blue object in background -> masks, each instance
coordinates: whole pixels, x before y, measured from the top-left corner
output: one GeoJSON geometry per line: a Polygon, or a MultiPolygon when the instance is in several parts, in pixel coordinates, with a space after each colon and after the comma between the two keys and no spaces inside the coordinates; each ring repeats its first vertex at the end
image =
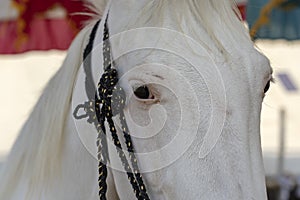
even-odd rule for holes
{"type": "Polygon", "coordinates": [[[296,92],[298,90],[295,83],[292,81],[288,74],[284,73],[280,73],[277,75],[280,81],[286,90],[290,92],[296,92]]]}
{"type": "MultiPolygon", "coordinates": [[[[277,39],[296,40],[300,39],[300,0],[288,0],[279,8],[274,8],[270,14],[269,19],[269,23],[261,27],[255,35],[254,39],[258,38],[267,39],[277,39]]],[[[250,30],[254,24],[258,19],[260,15],[261,9],[272,0],[248,0],[247,11],[247,15],[246,17],[250,30]]]]}

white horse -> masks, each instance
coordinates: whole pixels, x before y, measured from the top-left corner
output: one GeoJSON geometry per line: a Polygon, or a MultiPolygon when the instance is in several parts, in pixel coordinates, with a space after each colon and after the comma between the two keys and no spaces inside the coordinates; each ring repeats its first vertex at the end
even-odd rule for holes
{"type": "MultiPolygon", "coordinates": [[[[97,2],[106,7],[100,7],[109,27],[111,37],[112,53],[120,79],[120,84],[125,90],[127,97],[125,112],[127,122],[132,135],[140,169],[150,198],[155,200],[164,199],[180,200],[185,199],[231,200],[250,199],[261,200],[267,198],[260,140],[260,114],[264,93],[268,88],[272,73],[268,60],[254,48],[247,30],[237,16],[232,2],[227,0],[125,0],[121,1],[97,2]],[[143,88],[143,95],[137,95],[137,90],[143,88]]],[[[79,33],[71,46],[62,67],[49,83],[21,132],[3,168],[0,178],[0,200],[38,200],[98,199],[98,171],[97,161],[94,157],[96,150],[95,143],[97,134],[93,126],[84,120],[75,120],[72,114],[75,106],[87,100],[84,80],[86,76],[81,66],[83,52],[88,42],[92,28],[88,26],[79,33]]],[[[107,182],[108,186],[107,199],[136,199],[116,154],[114,146],[109,142],[109,151],[110,159],[107,182]]],[[[94,80],[98,80],[102,73],[102,44],[104,20],[102,20],[97,30],[92,55],[92,70],[94,80]]],[[[122,135],[118,127],[119,138],[122,135]]]]}

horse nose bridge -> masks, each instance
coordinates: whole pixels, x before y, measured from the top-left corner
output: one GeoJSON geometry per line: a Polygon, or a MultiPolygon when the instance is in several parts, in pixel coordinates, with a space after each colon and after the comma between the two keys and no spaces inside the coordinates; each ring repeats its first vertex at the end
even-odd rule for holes
{"type": "Polygon", "coordinates": [[[249,147],[252,174],[252,178],[253,190],[254,190],[256,195],[256,199],[267,199],[266,194],[265,176],[263,160],[262,153],[261,141],[260,132],[260,112],[257,111],[256,113],[252,113],[253,117],[249,121],[249,143],[250,149],[249,147]],[[258,124],[254,127],[253,124],[258,124]]]}
{"type": "Polygon", "coordinates": [[[260,110],[255,107],[251,107],[249,111],[247,116],[245,116],[243,125],[241,125],[242,129],[241,129],[243,137],[243,142],[245,151],[243,152],[245,157],[245,173],[248,173],[248,175],[244,177],[244,182],[246,182],[252,195],[254,199],[267,199],[266,195],[265,176],[263,164],[262,151],[261,145],[260,130],[260,110]]]}
{"type": "Polygon", "coordinates": [[[255,101],[251,101],[251,96],[247,96],[245,100],[242,104],[236,103],[241,101],[236,101],[228,106],[227,113],[227,124],[225,127],[225,134],[228,130],[235,138],[228,139],[235,141],[233,144],[238,152],[234,157],[233,164],[235,159],[239,159],[240,163],[237,165],[240,171],[239,179],[243,196],[247,196],[247,199],[252,196],[255,199],[266,199],[265,178],[263,164],[261,144],[260,135],[260,106],[256,105],[255,101]]]}

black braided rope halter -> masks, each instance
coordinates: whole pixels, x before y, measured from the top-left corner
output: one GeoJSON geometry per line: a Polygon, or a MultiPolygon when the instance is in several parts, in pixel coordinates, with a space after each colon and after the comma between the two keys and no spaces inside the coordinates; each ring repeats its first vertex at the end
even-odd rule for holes
{"type": "Polygon", "coordinates": [[[89,43],[84,52],[84,69],[87,76],[86,79],[86,89],[89,100],[83,104],[79,105],[74,111],[74,117],[77,119],[88,117],[87,121],[92,124],[94,124],[98,133],[97,140],[98,156],[98,168],[99,176],[98,180],[99,186],[99,200],[106,200],[107,186],[106,180],[107,178],[107,164],[109,160],[108,148],[107,144],[105,122],[106,121],[110,130],[113,142],[128,178],[136,197],[139,200],[150,200],[141,174],[138,165],[133,144],[126,121],[124,113],[124,109],[126,100],[126,96],[124,91],[118,84],[118,74],[115,68],[114,69],[111,52],[111,47],[109,39],[109,30],[107,24],[108,16],[107,16],[104,24],[103,41],[103,62],[104,72],[96,88],[92,86],[91,71],[90,67],[91,61],[89,55],[93,47],[93,43],[99,23],[98,21],[91,33],[89,43]],[[118,137],[116,128],[112,117],[118,115],[119,115],[121,126],[128,152],[129,152],[130,164],[125,154],[120,141],[118,137]],[[87,114],[78,117],[78,112],[82,107],[87,114]],[[94,88],[94,96],[91,95],[90,88],[94,88]]]}

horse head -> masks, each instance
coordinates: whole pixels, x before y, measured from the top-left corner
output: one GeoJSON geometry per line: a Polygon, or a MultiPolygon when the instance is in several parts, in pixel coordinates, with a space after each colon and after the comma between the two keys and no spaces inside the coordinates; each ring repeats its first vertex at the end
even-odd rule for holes
{"type": "MultiPolygon", "coordinates": [[[[272,76],[272,70],[267,59],[255,49],[246,29],[237,16],[231,3],[226,1],[161,1],[112,1],[108,5],[95,37],[95,49],[92,53],[92,67],[95,80],[98,80],[102,73],[101,68],[104,59],[103,52],[103,28],[106,21],[110,34],[109,40],[114,66],[119,74],[119,83],[126,93],[126,100],[124,114],[135,149],[140,171],[143,175],[150,199],[266,199],[265,181],[260,140],[260,114],[262,101],[272,76]]],[[[127,194],[131,187],[113,144],[109,143],[110,164],[108,164],[114,174],[115,184],[119,195],[127,194]]],[[[122,137],[122,127],[117,116],[115,121],[119,137],[122,137]]]]}

